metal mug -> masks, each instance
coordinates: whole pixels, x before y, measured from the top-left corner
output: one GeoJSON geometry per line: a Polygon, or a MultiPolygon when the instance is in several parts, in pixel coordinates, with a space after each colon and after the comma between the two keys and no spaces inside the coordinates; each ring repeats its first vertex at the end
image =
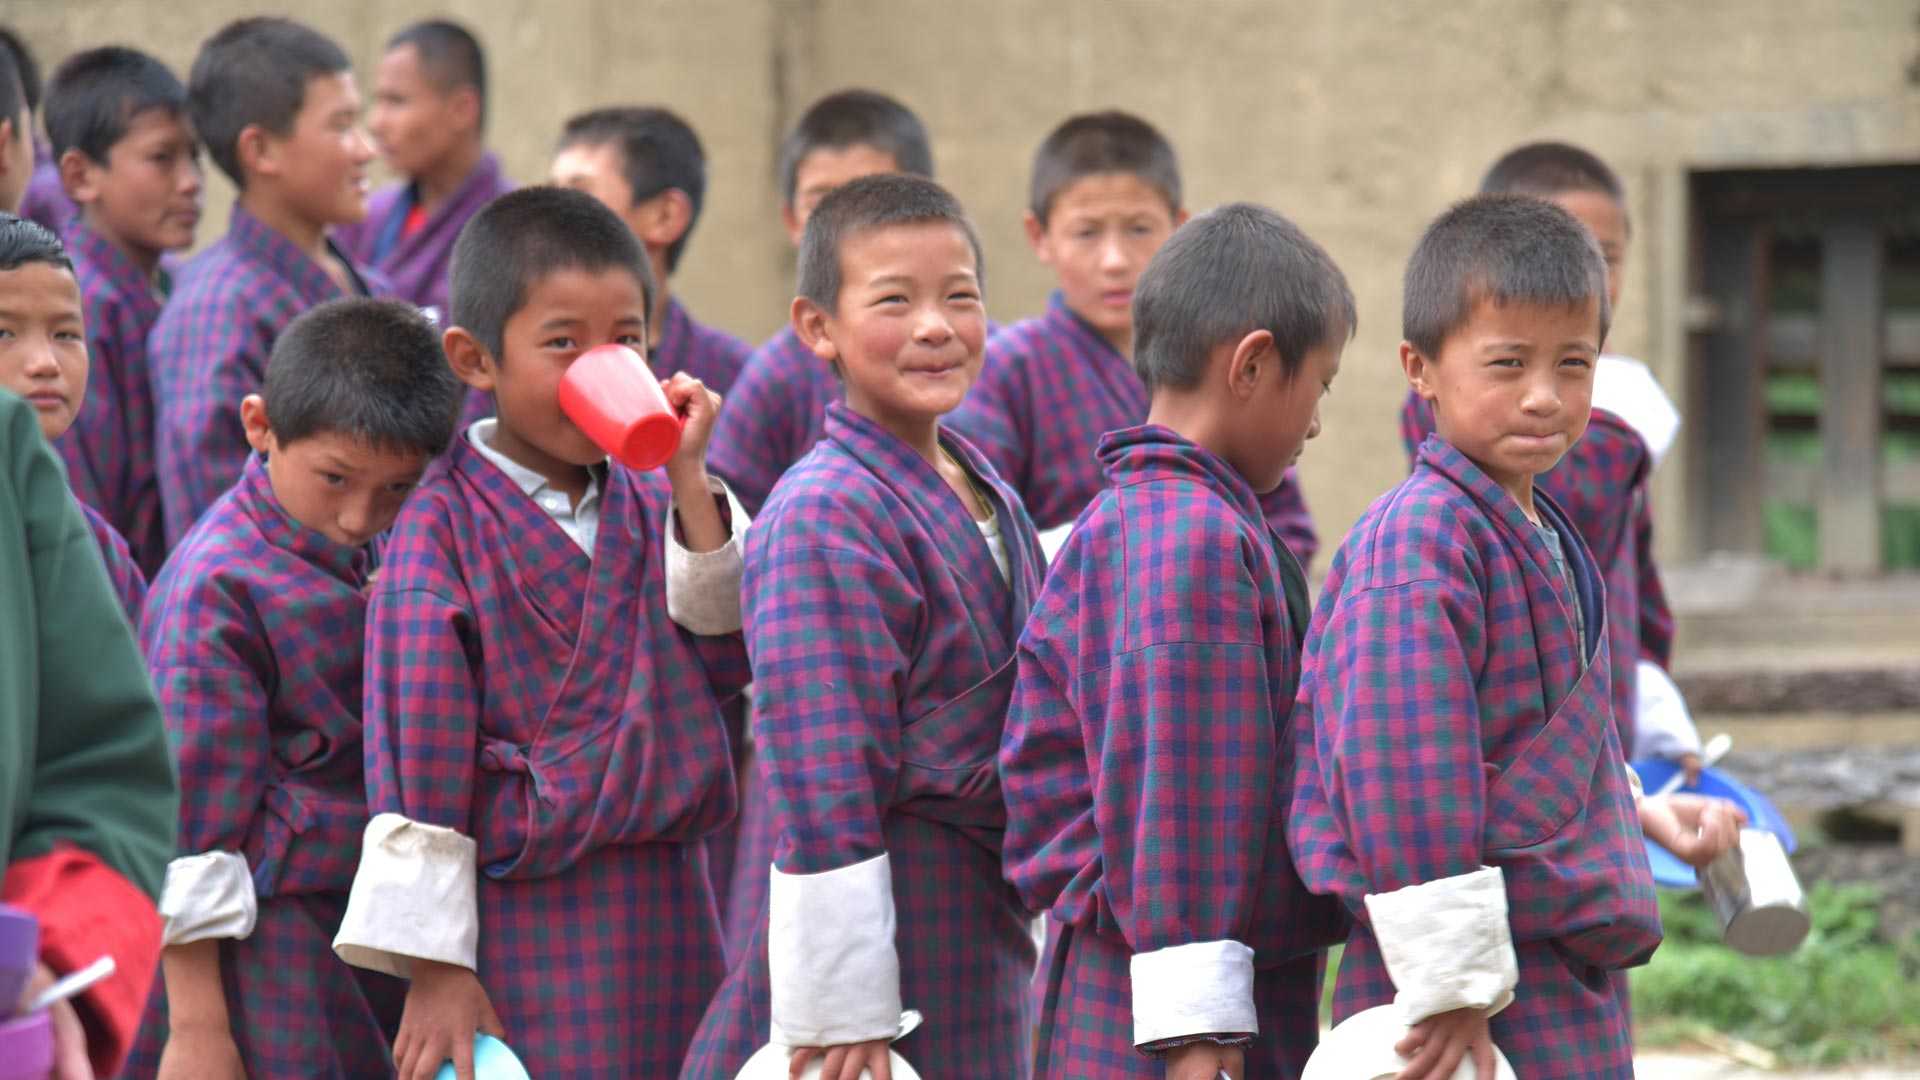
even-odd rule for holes
{"type": "Polygon", "coordinates": [[[1806,938],[1811,928],[1806,897],[1779,838],[1771,832],[1744,827],[1737,844],[1712,861],[1699,875],[1702,893],[1721,924],[1725,943],[1736,951],[1755,956],[1776,956],[1792,951],[1806,938]]]}

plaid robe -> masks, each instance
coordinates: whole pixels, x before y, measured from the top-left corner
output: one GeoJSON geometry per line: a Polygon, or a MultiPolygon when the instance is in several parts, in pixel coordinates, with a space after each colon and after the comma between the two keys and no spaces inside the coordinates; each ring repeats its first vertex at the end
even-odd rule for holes
{"type": "MultiPolygon", "coordinates": [[[[262,458],[249,457],[241,478],[190,531],[155,582],[141,635],[182,780],[179,852],[238,851],[248,860],[260,917],[249,938],[222,941],[220,949],[233,1032],[251,1077],[375,1077],[392,1071],[386,1045],[399,1020],[404,983],[341,963],[330,949],[354,874],[367,815],[362,771],[361,684],[369,550],[341,546],[286,516],[272,490],[262,458]]],[[[155,987],[129,1076],[152,1076],[166,1037],[166,993],[161,982],[155,987]]]]}
{"type": "Polygon", "coordinates": [[[100,550],[110,582],[131,625],[137,627],[148,588],[146,577],[135,563],[127,542],[94,508],[80,501],[79,508],[100,550]]]}
{"type": "MultiPolygon", "coordinates": [[[[149,368],[157,407],[157,465],[165,532],[169,543],[177,543],[203,511],[238,478],[250,453],[239,417],[241,398],[260,389],[272,341],[294,318],[320,303],[348,295],[322,268],[282,235],[236,204],[227,234],[187,264],[148,341],[149,368]]],[[[359,295],[386,295],[385,281],[347,261],[359,295]]]]}
{"type": "Polygon", "coordinates": [[[1307,893],[1292,869],[1281,828],[1292,749],[1285,736],[1299,674],[1309,601],[1304,573],[1273,531],[1253,490],[1227,463],[1162,426],[1140,426],[1107,433],[1098,450],[1109,486],[1091,505],[1057,556],[1020,641],[1018,680],[999,757],[1008,811],[1007,874],[1031,907],[1049,912],[1050,940],[1040,979],[1039,1076],[1162,1076],[1165,1066],[1134,1049],[1130,957],[1172,946],[1232,939],[1255,950],[1260,1036],[1248,1049],[1250,1076],[1297,1076],[1317,1042],[1320,949],[1342,939],[1340,905],[1307,893]]]}
{"type": "Polygon", "coordinates": [[[650,366],[663,378],[682,371],[700,380],[711,390],[722,395],[730,393],[753,349],[735,336],[696,322],[677,299],[669,298],[658,337],[649,354],[650,366]]]}
{"type": "MultiPolygon", "coordinates": [[[[1651,511],[1648,488],[1653,461],[1644,441],[1624,420],[1606,410],[1594,408],[1586,432],[1553,469],[1537,478],[1536,483],[1568,514],[1598,562],[1606,583],[1613,713],[1623,748],[1632,749],[1635,731],[1636,663],[1643,658],[1666,668],[1670,663],[1674,621],[1653,556],[1651,511]]],[[[1411,460],[1422,440],[1434,432],[1430,407],[1410,391],[1401,411],[1401,437],[1411,460]]]]}
{"type": "Polygon", "coordinates": [[[736,694],[748,679],[740,635],[697,638],[668,620],[662,543],[670,501],[664,476],[609,466],[592,560],[514,482],[462,436],[409,501],[393,527],[369,610],[365,710],[369,809],[458,830],[478,843],[478,974],[529,1072],[542,1078],[671,1076],[723,971],[720,936],[702,840],[735,812],[731,759],[717,698],[736,694]]]}
{"type": "MultiPolygon", "coordinates": [[[[1044,564],[1033,530],[1014,494],[965,440],[943,434],[942,443],[990,489],[1009,557],[1011,586],[1003,580],[973,519],[930,465],[878,425],[836,403],[827,409],[826,439],[791,471],[748,534],[743,598],[755,674],[757,749],[778,838],[773,865],[785,874],[811,874],[853,865],[886,853],[891,867],[902,1002],[925,1013],[926,1023],[898,1045],[926,1078],[1026,1076],[1031,1019],[1027,990],[1035,960],[1028,914],[1001,875],[1002,806],[994,758],[1013,681],[1013,647],[1044,564]]],[[[703,1023],[681,1076],[729,1079],[770,1036],[767,909],[763,902],[750,950],[733,968],[703,1023]]]]}
{"type": "Polygon", "coordinates": [[[411,236],[403,235],[404,222],[418,200],[413,182],[393,183],[370,196],[367,215],[361,222],[332,231],[335,242],[356,265],[371,267],[392,282],[392,294],[430,311],[443,327],[449,323],[450,260],[455,242],[463,226],[493,199],[514,189],[514,185],[502,172],[497,156],[485,153],[458,189],[429,216],[425,224],[411,236]]]}
{"type": "MultiPolygon", "coordinates": [[[[1050,299],[1045,314],[1004,327],[989,339],[983,371],[960,408],[951,415],[951,427],[974,441],[1021,496],[1038,528],[1045,530],[1073,522],[1106,485],[1096,449],[1102,433],[1145,423],[1150,397],[1129,360],[1068,308],[1058,291],[1050,299]]],[[[1303,566],[1311,563],[1319,542],[1295,475],[1290,471],[1280,487],[1260,498],[1266,516],[1303,566]]]]}
{"type": "Polygon", "coordinates": [[[718,418],[709,451],[708,467],[726,482],[747,511],[756,518],[778,479],[822,438],[827,405],[842,399],[841,385],[828,364],[808,350],[790,326],[786,326],[749,355],[718,418]]]}
{"type": "Polygon", "coordinates": [[[1363,896],[1496,866],[1504,870],[1511,932],[1522,967],[1515,1002],[1492,1018],[1492,1035],[1522,1077],[1631,1077],[1631,1042],[1611,972],[1644,962],[1661,940],[1659,917],[1616,728],[1610,721],[1608,638],[1598,566],[1552,498],[1536,490],[1536,506],[1559,531],[1587,618],[1587,641],[1577,641],[1566,586],[1542,538],[1511,497],[1453,447],[1434,436],[1422,444],[1412,476],[1369,508],[1336,555],[1309,634],[1306,670],[1295,721],[1299,759],[1287,829],[1296,864],[1310,889],[1339,896],[1359,916],[1344,956],[1334,999],[1337,1019],[1392,1000],[1394,991],[1364,913],[1363,896]]]}
{"type": "Polygon", "coordinates": [[[157,573],[168,549],[161,519],[160,494],[154,464],[154,403],[147,361],[147,338],[161,313],[162,299],[152,280],[122,251],[76,216],[67,225],[64,237],[82,293],[90,369],[86,395],[73,426],[54,446],[66,465],[71,485],[83,503],[95,509],[125,538],[139,568],[148,576],[157,573]]]}

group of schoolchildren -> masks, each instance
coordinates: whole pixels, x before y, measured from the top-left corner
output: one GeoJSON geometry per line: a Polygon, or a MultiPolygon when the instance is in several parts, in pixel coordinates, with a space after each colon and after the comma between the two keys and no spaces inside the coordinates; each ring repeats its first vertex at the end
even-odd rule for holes
{"type": "MultiPolygon", "coordinates": [[[[701,211],[707,173],[698,137],[665,108],[600,108],[564,125],[547,185],[513,190],[484,146],[485,69],[473,36],[442,20],[400,32],[380,59],[367,127],[403,182],[368,199],[361,97],[344,51],[298,22],[251,17],[206,40],[184,87],[158,60],[118,46],[75,54],[52,74],[42,109],[66,215],[51,228],[0,217],[0,384],[29,401],[61,455],[144,650],[180,778],[178,845],[159,898],[165,945],[156,985],[90,996],[96,1066],[138,1077],[433,1076],[445,1060],[470,1077],[475,1032],[504,1037],[535,1077],[731,1077],[770,1040],[832,1080],[889,1076],[892,1048],[928,1077],[1297,1077],[1315,1046],[1327,948],[1343,943],[1334,1018],[1397,1002],[1413,1079],[1504,1054],[1524,1078],[1631,1076],[1625,978],[1661,941],[1643,834],[1700,864],[1734,842],[1738,812],[1703,799],[1641,797],[1626,766],[1646,680],[1661,680],[1672,630],[1651,560],[1646,481],[1660,448],[1603,355],[1629,232],[1619,181],[1584,150],[1542,143],[1512,153],[1420,237],[1404,276],[1407,480],[1374,503],[1339,547],[1317,604],[1304,575],[1318,542],[1292,472],[1358,323],[1353,291],[1327,251],[1281,215],[1241,202],[1189,218],[1173,147],[1145,121],[1116,111],[1072,117],[1045,138],[1033,163],[1026,234],[1060,286],[1037,317],[993,325],[979,235],[938,183],[920,121],[883,94],[845,90],[809,108],[780,149],[781,215],[799,264],[788,325],[757,350],[694,321],[668,286],[701,211]],[[558,405],[567,365],[604,343],[643,353],[684,425],[673,460],[651,473],[613,462],[558,405]],[[240,190],[226,235],[184,263],[199,218],[201,146],[240,190]]],[[[0,208],[28,187],[32,104],[17,65],[0,71],[0,208]]]]}

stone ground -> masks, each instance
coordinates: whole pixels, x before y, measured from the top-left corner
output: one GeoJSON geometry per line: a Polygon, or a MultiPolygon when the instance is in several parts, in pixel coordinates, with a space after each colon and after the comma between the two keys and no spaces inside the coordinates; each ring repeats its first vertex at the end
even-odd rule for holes
{"type": "Polygon", "coordinates": [[[1636,1056],[1636,1075],[1639,1080],[1780,1080],[1786,1076],[1808,1080],[1913,1080],[1920,1075],[1920,1061],[1903,1065],[1884,1065],[1826,1070],[1765,1071],[1734,1063],[1723,1057],[1687,1054],[1665,1051],[1650,1051],[1636,1056]]]}

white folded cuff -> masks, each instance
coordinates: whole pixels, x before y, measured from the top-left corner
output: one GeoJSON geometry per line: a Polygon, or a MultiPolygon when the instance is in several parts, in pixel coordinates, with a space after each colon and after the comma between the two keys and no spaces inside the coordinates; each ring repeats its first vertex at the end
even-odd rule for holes
{"type": "Polygon", "coordinates": [[[675,518],[670,515],[666,528],[666,591],[669,617],[677,624],[696,635],[715,636],[739,632],[743,626],[740,597],[744,568],[741,539],[749,522],[748,515],[727,486],[717,478],[709,477],[709,491],[728,500],[732,535],[722,547],[708,552],[692,552],[676,536],[675,518]]]}
{"type": "Polygon", "coordinates": [[[216,851],[173,859],[168,865],[158,910],[165,920],[163,943],[169,947],[208,939],[242,939],[252,934],[257,918],[257,897],[246,858],[234,852],[216,851]]]}
{"type": "Polygon", "coordinates": [[[1231,939],[1178,945],[1132,956],[1131,969],[1135,1045],[1144,1045],[1171,1039],[1210,1034],[1259,1034],[1253,996],[1254,950],[1231,939]]]}
{"type": "Polygon", "coordinates": [[[1679,412],[1647,365],[1640,361],[1611,354],[1602,354],[1596,367],[1592,384],[1591,406],[1614,413],[1632,427],[1647,445],[1654,465],[1658,465],[1675,442],[1682,420],[1679,412]]]}
{"type": "Polygon", "coordinates": [[[1494,1014],[1511,1002],[1518,977],[1517,959],[1511,939],[1503,875],[1499,868],[1483,867],[1479,871],[1410,886],[1389,893],[1365,895],[1367,912],[1384,961],[1397,991],[1395,1003],[1409,1027],[1431,1016],[1463,1008],[1478,1008],[1494,1014]]]}
{"type": "Polygon", "coordinates": [[[903,1012],[895,937],[896,925],[889,858],[885,853],[860,863],[816,874],[787,874],[771,868],[768,947],[770,984],[771,1042],[789,1046],[827,1046],[894,1038],[901,1030],[903,1012]]]}
{"type": "Polygon", "coordinates": [[[1700,736],[1681,692],[1666,671],[1652,661],[1640,660],[1636,667],[1635,733],[1632,757],[1636,759],[1651,757],[1673,760],[1689,753],[1698,754],[1702,748],[1700,736]]]}
{"type": "Polygon", "coordinates": [[[339,932],[332,944],[337,955],[348,964],[402,977],[409,976],[412,959],[425,959],[475,969],[478,937],[476,842],[453,829],[418,823],[393,812],[373,816],[364,833],[362,855],[339,932]]]}

